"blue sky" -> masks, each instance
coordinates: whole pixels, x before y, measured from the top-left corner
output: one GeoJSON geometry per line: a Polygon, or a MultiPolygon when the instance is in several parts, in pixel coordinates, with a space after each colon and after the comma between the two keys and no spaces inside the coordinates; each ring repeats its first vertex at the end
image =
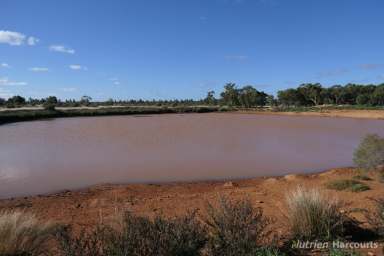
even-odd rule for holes
{"type": "Polygon", "coordinates": [[[218,94],[226,82],[235,82],[239,85],[252,84],[258,89],[273,93],[280,89],[296,86],[304,82],[319,82],[326,86],[351,82],[360,83],[384,83],[384,20],[382,15],[384,1],[380,0],[111,0],[107,1],[83,0],[1,0],[0,9],[0,97],[20,94],[26,97],[43,97],[55,95],[61,98],[77,98],[87,94],[95,99],[158,98],[203,98],[208,90],[215,90],[218,94]]]}

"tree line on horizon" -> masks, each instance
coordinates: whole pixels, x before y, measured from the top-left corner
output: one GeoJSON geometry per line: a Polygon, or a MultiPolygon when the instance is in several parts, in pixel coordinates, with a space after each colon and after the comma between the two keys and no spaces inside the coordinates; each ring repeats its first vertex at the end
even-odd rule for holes
{"type": "Polygon", "coordinates": [[[296,88],[290,88],[283,90],[277,91],[277,97],[258,90],[250,84],[239,88],[235,83],[227,83],[217,99],[214,91],[209,91],[204,99],[196,100],[190,99],[178,100],[180,99],[168,100],[133,100],[116,100],[110,99],[106,101],[92,101],[92,97],[84,96],[78,100],[72,99],[63,101],[54,96],[50,96],[42,99],[25,98],[18,95],[7,99],[0,98],[0,107],[7,107],[9,108],[27,106],[37,106],[41,105],[49,109],[57,106],[66,107],[93,106],[107,105],[146,106],[183,106],[206,105],[215,105],[248,108],[266,106],[278,106],[301,107],[325,105],[352,105],[375,106],[384,106],[384,83],[377,85],[370,84],[368,85],[356,84],[336,85],[329,87],[324,87],[319,83],[308,83],[302,84],[296,88]]]}

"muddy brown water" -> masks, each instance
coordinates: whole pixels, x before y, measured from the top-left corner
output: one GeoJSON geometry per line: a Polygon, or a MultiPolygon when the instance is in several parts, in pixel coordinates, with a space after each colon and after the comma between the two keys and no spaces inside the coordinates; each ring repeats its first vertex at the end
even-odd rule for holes
{"type": "Polygon", "coordinates": [[[279,175],[320,171],[336,167],[351,166],[353,151],[362,137],[369,133],[377,133],[384,136],[384,121],[365,119],[263,115],[228,113],[210,113],[208,114],[178,114],[143,116],[124,116],[69,118],[17,123],[0,126],[0,198],[49,193],[69,189],[76,189],[102,183],[141,183],[227,179],[279,175]]]}

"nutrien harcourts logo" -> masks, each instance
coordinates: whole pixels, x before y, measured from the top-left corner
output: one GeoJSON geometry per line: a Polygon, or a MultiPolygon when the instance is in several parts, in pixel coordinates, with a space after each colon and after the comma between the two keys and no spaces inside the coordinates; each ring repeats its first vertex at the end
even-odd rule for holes
{"type": "Polygon", "coordinates": [[[297,240],[292,244],[292,248],[295,249],[331,249],[329,248],[338,249],[373,249],[378,248],[378,244],[379,243],[370,241],[371,242],[365,242],[361,243],[355,242],[347,242],[337,241],[323,242],[315,240],[316,241],[305,241],[297,240]]]}

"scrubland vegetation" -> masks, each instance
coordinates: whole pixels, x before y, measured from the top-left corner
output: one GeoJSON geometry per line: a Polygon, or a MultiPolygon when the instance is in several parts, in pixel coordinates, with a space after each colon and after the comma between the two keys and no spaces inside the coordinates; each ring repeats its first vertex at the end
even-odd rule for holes
{"type": "Polygon", "coordinates": [[[209,91],[205,98],[197,100],[192,99],[152,100],[121,100],[93,101],[91,97],[85,95],[79,99],[61,100],[53,96],[41,99],[26,99],[18,95],[7,99],[0,99],[0,108],[8,108],[10,111],[0,111],[0,123],[31,120],[46,118],[80,116],[115,115],[145,114],[207,112],[250,109],[254,110],[286,112],[315,112],[336,109],[384,109],[384,84],[376,85],[370,85],[348,84],[344,86],[337,85],[330,87],[325,87],[317,83],[302,84],[298,88],[282,90],[277,93],[277,97],[258,90],[251,85],[240,87],[233,83],[227,83],[217,98],[214,91],[209,91]],[[30,107],[35,109],[12,111],[13,108],[30,107]]]}
{"type": "MultiPolygon", "coordinates": [[[[304,249],[295,247],[298,241],[340,241],[347,242],[352,240],[356,242],[357,237],[365,237],[367,230],[359,227],[359,223],[353,219],[345,209],[345,204],[336,198],[330,198],[324,191],[317,188],[310,189],[299,187],[289,193],[286,200],[286,221],[290,231],[283,238],[274,230],[273,219],[266,216],[261,208],[257,207],[247,198],[235,200],[220,196],[217,201],[206,205],[206,214],[201,215],[191,212],[183,216],[168,218],[158,215],[152,218],[137,216],[130,212],[124,212],[108,223],[104,222],[96,226],[78,231],[72,230],[70,226],[55,225],[38,221],[33,215],[20,212],[3,212],[0,217],[0,256],[27,255],[97,256],[109,255],[120,256],[126,255],[145,256],[159,255],[164,256],[235,256],[239,255],[255,256],[309,255],[312,249],[304,249]]],[[[382,200],[376,200],[376,212],[365,215],[370,226],[369,233],[377,241],[384,237],[384,204],[382,200]]],[[[334,248],[322,249],[322,255],[361,255],[356,252],[334,248]]]]}
{"type": "Polygon", "coordinates": [[[296,88],[291,88],[284,90],[278,91],[276,99],[274,96],[258,90],[251,85],[247,85],[240,88],[234,83],[227,83],[222,91],[217,98],[214,91],[209,91],[204,99],[195,100],[193,99],[151,100],[144,100],[140,99],[136,100],[115,100],[111,99],[102,102],[98,101],[92,101],[92,97],[84,96],[77,100],[73,99],[62,101],[53,96],[41,99],[35,99],[31,98],[27,99],[17,95],[7,99],[0,99],[0,107],[4,107],[11,108],[27,106],[43,106],[47,109],[52,109],[52,107],[77,107],[86,106],[90,107],[119,105],[120,106],[165,106],[170,107],[185,106],[217,105],[247,108],[264,106],[307,107],[323,105],[331,105],[362,106],[369,107],[380,106],[384,106],[384,84],[375,85],[371,84],[367,85],[358,84],[336,85],[329,87],[324,87],[318,83],[305,83],[296,88]]]}

